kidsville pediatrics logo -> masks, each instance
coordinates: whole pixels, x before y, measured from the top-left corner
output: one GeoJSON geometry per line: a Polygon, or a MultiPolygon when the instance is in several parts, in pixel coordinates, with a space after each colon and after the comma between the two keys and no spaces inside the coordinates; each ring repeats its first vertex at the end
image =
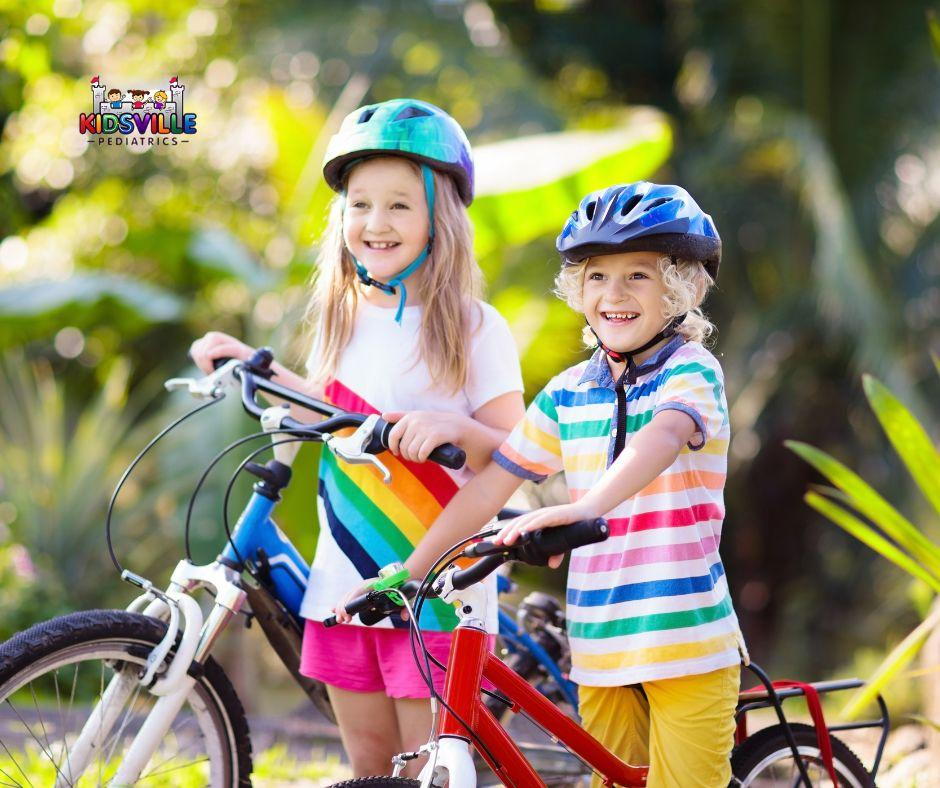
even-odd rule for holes
{"type": "Polygon", "coordinates": [[[172,145],[189,141],[177,135],[191,135],[196,133],[196,114],[183,112],[183,98],[185,87],[176,76],[169,79],[168,87],[153,91],[135,88],[123,90],[116,86],[108,86],[100,82],[100,76],[91,78],[91,87],[93,99],[92,113],[81,113],[79,119],[79,130],[81,134],[98,135],[97,144],[137,146],[172,145]]]}

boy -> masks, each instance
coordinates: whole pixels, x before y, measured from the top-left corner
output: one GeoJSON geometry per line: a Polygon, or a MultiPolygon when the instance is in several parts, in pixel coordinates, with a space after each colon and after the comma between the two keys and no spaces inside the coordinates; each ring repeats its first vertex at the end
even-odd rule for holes
{"type": "Polygon", "coordinates": [[[510,522],[496,538],[511,545],[522,532],[600,516],[607,517],[612,534],[606,542],[573,550],[569,570],[567,600],[574,680],[580,684],[580,711],[584,728],[629,764],[650,763],[648,786],[724,788],[729,783],[740,660],[746,654],[718,551],[724,512],[723,498],[729,430],[721,367],[702,343],[714,328],[698,309],[717,274],[722,244],[712,221],[683,188],[642,182],[612,187],[588,195],[568,220],[556,243],[563,260],[555,291],[583,315],[598,347],[592,358],[559,374],[545,387],[488,466],[456,495],[406,563],[413,576],[422,576],[438,554],[492,518],[524,479],[539,481],[563,469],[572,503],[539,510],[510,522]]]}

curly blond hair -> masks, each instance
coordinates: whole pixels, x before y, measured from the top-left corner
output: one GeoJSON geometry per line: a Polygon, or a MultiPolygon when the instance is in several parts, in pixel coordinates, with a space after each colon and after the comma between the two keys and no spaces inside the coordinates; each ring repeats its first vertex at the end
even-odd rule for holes
{"type": "MultiPolygon", "coordinates": [[[[700,261],[679,259],[673,262],[673,258],[664,255],[657,259],[658,271],[666,291],[663,297],[663,318],[667,319],[685,313],[686,317],[676,330],[688,340],[705,343],[716,329],[701,309],[701,305],[709,289],[714,285],[714,281],[700,261]]],[[[584,273],[590,258],[579,263],[564,265],[556,278],[553,292],[575,310],[583,311],[582,297],[584,273]]],[[[598,342],[588,326],[583,329],[583,340],[587,346],[592,347],[598,342]]]]}

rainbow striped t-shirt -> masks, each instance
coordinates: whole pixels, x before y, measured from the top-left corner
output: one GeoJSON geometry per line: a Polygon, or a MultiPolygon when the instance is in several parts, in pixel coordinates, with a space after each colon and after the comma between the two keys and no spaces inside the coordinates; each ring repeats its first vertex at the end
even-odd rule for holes
{"type": "MultiPolygon", "coordinates": [[[[612,535],[604,542],[575,549],[571,556],[567,587],[568,632],[572,651],[572,680],[589,686],[614,686],[703,673],[739,663],[743,643],[718,550],[724,514],[723,492],[730,430],[721,369],[715,357],[699,343],[677,337],[639,367],[636,385],[626,386],[626,442],[661,410],[676,409],[689,414],[699,429],[671,466],[649,485],[606,514],[612,535]]],[[[578,500],[600,480],[612,461],[618,419],[615,383],[602,350],[589,359],[560,373],[536,396],[525,417],[494,455],[494,460],[514,474],[537,481],[563,470],[572,502],[578,500]]]]}
{"type": "MultiPolygon", "coordinates": [[[[454,472],[432,462],[412,463],[385,451],[378,456],[393,476],[387,486],[374,466],[348,464],[324,448],[321,452],[318,483],[319,538],[300,615],[318,621],[330,615],[334,604],[365,578],[374,577],[382,566],[406,559],[459,488],[474,475],[466,468],[454,472]]],[[[395,411],[430,411],[470,416],[495,397],[523,389],[516,346],[505,319],[490,305],[477,301],[474,311],[478,318],[470,343],[468,383],[458,392],[444,390],[432,379],[430,371],[417,352],[421,329],[422,307],[406,306],[400,326],[394,320],[394,310],[359,302],[353,333],[332,379],[326,386],[324,399],[347,410],[368,414],[395,411]]],[[[425,603],[420,622],[423,630],[450,631],[458,624],[453,606],[433,598],[425,603]]],[[[487,612],[487,625],[496,632],[495,576],[492,604],[487,612]]],[[[397,615],[376,624],[381,627],[406,627],[397,615]]],[[[312,372],[318,362],[315,348],[307,365],[312,372]]]]}

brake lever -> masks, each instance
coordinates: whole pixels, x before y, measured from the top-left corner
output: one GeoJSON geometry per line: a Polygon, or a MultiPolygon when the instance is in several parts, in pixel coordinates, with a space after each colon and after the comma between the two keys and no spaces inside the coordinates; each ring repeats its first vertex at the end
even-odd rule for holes
{"type": "Polygon", "coordinates": [[[326,434],[322,437],[324,443],[330,451],[350,464],[370,464],[376,467],[382,474],[384,483],[389,484],[392,478],[389,470],[376,456],[365,451],[366,447],[371,443],[374,428],[379,418],[378,414],[371,414],[350,436],[338,437],[331,434],[326,434]]]}
{"type": "Polygon", "coordinates": [[[236,387],[238,384],[232,371],[243,362],[232,359],[210,374],[201,378],[175,378],[165,381],[164,385],[167,391],[185,390],[193,397],[197,399],[217,399],[225,396],[225,387],[236,387]]]}

